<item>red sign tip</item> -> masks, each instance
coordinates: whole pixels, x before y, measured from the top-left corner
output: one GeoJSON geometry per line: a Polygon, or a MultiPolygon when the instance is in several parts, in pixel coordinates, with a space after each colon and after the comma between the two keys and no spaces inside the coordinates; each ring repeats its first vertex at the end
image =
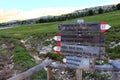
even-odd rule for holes
{"type": "Polygon", "coordinates": [[[106,22],[102,21],[101,20],[100,24],[108,24],[106,22]]]}

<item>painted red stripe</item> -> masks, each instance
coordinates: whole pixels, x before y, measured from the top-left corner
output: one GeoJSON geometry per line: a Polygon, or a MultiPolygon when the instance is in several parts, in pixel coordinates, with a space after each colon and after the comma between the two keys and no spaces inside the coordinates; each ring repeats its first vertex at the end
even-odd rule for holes
{"type": "Polygon", "coordinates": [[[101,20],[100,24],[108,24],[106,22],[102,21],[101,20]]]}
{"type": "Polygon", "coordinates": [[[68,63],[64,62],[65,65],[68,63]]]}
{"type": "Polygon", "coordinates": [[[106,32],[106,30],[101,30],[102,33],[106,32]]]}
{"type": "Polygon", "coordinates": [[[57,54],[60,54],[60,51],[56,51],[57,54]]]}
{"type": "Polygon", "coordinates": [[[59,34],[58,32],[57,36],[61,36],[60,32],[59,34]]]}
{"type": "Polygon", "coordinates": [[[59,46],[61,46],[61,41],[57,41],[57,46],[61,47],[59,46]]]}

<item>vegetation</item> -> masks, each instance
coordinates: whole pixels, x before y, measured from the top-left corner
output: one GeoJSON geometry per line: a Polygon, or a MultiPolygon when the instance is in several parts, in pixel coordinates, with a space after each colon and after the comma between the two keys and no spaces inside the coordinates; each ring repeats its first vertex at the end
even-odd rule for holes
{"type": "Polygon", "coordinates": [[[99,7],[98,14],[102,14],[104,11],[101,7],[100,9],[99,7]]]}
{"type": "Polygon", "coordinates": [[[116,5],[117,9],[120,10],[120,3],[116,5]]]}
{"type": "Polygon", "coordinates": [[[50,52],[49,51],[46,55],[46,57],[48,57],[56,61],[61,61],[62,63],[62,59],[64,58],[64,55],[54,53],[50,52]]]}

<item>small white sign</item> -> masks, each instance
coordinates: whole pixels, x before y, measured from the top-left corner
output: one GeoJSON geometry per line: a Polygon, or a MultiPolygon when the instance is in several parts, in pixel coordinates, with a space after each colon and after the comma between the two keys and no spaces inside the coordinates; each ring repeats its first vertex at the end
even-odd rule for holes
{"type": "Polygon", "coordinates": [[[53,39],[56,41],[61,41],[61,36],[55,36],[53,39]]]}
{"type": "Polygon", "coordinates": [[[92,62],[93,63],[91,59],[87,58],[83,58],[74,56],[75,57],[71,56],[65,56],[67,57],[63,59],[63,61],[66,65],[74,67],[77,67],[85,70],[89,70],[91,66],[92,62]]]}

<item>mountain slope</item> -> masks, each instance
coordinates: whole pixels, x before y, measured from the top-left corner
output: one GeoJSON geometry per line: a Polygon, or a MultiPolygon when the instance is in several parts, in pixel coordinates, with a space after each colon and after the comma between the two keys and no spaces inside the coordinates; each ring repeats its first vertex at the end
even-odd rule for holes
{"type": "MultiPolygon", "coordinates": [[[[0,30],[0,35],[4,35],[15,36],[16,38],[23,39],[26,37],[31,36],[31,35],[34,36],[41,38],[43,38],[47,35],[51,35],[51,36],[55,35],[56,32],[57,34],[57,30],[58,24],[67,23],[77,23],[75,22],[79,19],[84,19],[86,23],[87,22],[97,22],[104,21],[108,23],[108,24],[112,26],[105,34],[106,36],[106,44],[108,44],[109,44],[114,41],[115,42],[117,43],[120,42],[120,10],[116,11],[115,11],[107,13],[96,15],[92,16],[88,16],[74,19],[64,21],[56,22],[45,23],[35,24],[29,25],[19,26],[12,28],[0,30]]],[[[106,50],[108,53],[112,53],[109,55],[112,55],[111,58],[119,58],[120,56],[119,52],[120,52],[119,46],[115,49],[110,49],[109,50],[108,45],[107,46],[106,50]]]]}
{"type": "MultiPolygon", "coordinates": [[[[43,23],[39,24],[35,24],[29,25],[19,26],[12,28],[8,29],[0,30],[0,34],[7,34],[12,35],[14,36],[23,38],[32,34],[44,33],[57,32],[57,28],[58,24],[67,23],[77,23],[75,22],[79,19],[84,19],[86,23],[87,22],[97,22],[104,21],[111,25],[113,27],[108,31],[112,31],[114,32],[115,30],[119,30],[120,22],[120,11],[113,11],[115,12],[111,12],[98,15],[83,17],[69,20],[60,22],[43,23]]],[[[117,34],[119,34],[119,32],[114,33],[117,34]]],[[[106,33],[109,34],[109,33],[110,32],[106,33]]]]}

